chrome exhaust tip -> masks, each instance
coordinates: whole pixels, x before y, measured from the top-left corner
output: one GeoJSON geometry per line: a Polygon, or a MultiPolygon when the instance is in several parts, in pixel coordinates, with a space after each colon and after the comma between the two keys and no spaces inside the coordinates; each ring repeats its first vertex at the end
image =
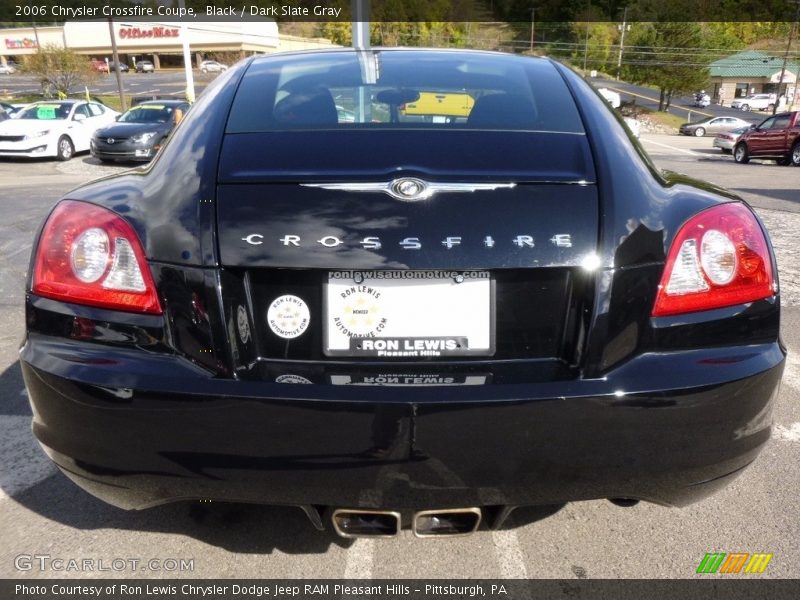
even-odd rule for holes
{"type": "Polygon", "coordinates": [[[337,534],[345,538],[360,538],[364,537],[377,538],[386,538],[396,536],[401,530],[401,516],[399,512],[361,509],[335,509],[332,515],[332,524],[337,534]]]}
{"type": "Polygon", "coordinates": [[[421,511],[414,514],[412,528],[414,536],[422,538],[446,536],[450,537],[471,534],[477,530],[481,521],[481,508],[470,508],[431,510],[421,511]]]}

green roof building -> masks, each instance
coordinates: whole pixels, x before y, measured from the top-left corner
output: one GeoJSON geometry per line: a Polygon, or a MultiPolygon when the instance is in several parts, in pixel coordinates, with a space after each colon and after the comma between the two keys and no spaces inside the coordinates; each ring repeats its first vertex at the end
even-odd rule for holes
{"type": "Polygon", "coordinates": [[[745,51],[713,62],[710,66],[710,77],[714,100],[728,103],[735,98],[745,97],[752,94],[770,93],[779,96],[786,96],[790,103],[800,103],[800,95],[796,85],[800,65],[792,61],[787,62],[783,80],[780,80],[783,63],[783,56],[777,56],[758,51],[745,51]]]}

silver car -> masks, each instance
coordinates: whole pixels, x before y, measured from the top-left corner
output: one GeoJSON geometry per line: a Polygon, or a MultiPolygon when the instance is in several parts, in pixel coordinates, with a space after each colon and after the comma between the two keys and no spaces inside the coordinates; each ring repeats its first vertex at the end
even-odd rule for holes
{"type": "Polygon", "coordinates": [[[700,137],[710,134],[716,134],[733,130],[742,127],[749,127],[750,123],[736,117],[726,117],[710,117],[694,123],[685,123],[680,126],[679,132],[684,135],[692,135],[700,137]]]}
{"type": "Polygon", "coordinates": [[[208,60],[202,62],[200,66],[200,70],[204,73],[213,72],[223,72],[227,70],[228,66],[213,60],[208,60]]]}
{"type": "Polygon", "coordinates": [[[730,154],[738,141],[742,134],[751,129],[752,126],[748,126],[735,129],[731,131],[718,134],[714,139],[713,143],[713,147],[721,149],[723,153],[730,154]]]}

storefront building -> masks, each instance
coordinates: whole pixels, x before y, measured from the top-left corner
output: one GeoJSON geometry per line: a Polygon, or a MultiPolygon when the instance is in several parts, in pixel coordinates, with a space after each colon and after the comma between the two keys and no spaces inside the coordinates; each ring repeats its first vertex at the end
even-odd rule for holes
{"type": "Polygon", "coordinates": [[[800,67],[796,62],[788,61],[781,81],[783,57],[757,51],[746,51],[718,60],[710,65],[710,73],[713,101],[729,104],[733,99],[744,97],[754,94],[773,94],[777,97],[786,96],[788,103],[800,104],[800,90],[797,85],[797,78],[800,67]]]}
{"type": "MultiPolygon", "coordinates": [[[[302,38],[279,34],[275,21],[247,22],[193,23],[186,28],[193,59],[197,66],[204,60],[222,55],[244,57],[252,54],[332,47],[331,41],[319,38],[302,38]]],[[[66,47],[95,60],[111,60],[112,52],[111,36],[108,21],[72,21],[56,27],[32,27],[8,29],[0,29],[0,63],[5,64],[10,60],[21,65],[25,56],[35,53],[39,47],[51,46],[66,47]]],[[[181,28],[179,23],[160,23],[116,22],[112,24],[121,62],[134,66],[139,60],[150,60],[157,69],[183,66],[181,28]]]]}

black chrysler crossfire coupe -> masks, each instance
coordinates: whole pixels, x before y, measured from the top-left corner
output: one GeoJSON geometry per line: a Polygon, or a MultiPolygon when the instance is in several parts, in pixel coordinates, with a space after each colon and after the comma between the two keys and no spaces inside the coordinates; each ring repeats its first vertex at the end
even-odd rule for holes
{"type": "Polygon", "coordinates": [[[600,96],[574,72],[550,60],[474,51],[345,49],[250,58],[225,72],[207,89],[150,166],[80,186],[55,205],[38,234],[31,261],[22,367],[33,410],[33,431],[52,460],[79,486],[117,507],[139,509],[182,499],[300,506],[319,529],[332,526],[343,536],[391,535],[408,526],[419,536],[469,533],[481,526],[498,528],[514,507],[606,498],[627,505],[639,500],[681,507],[724,487],[755,459],[767,441],[786,352],[779,337],[779,296],[776,264],[767,233],[749,206],[728,191],[671,173],[660,173],[600,96]]]}

